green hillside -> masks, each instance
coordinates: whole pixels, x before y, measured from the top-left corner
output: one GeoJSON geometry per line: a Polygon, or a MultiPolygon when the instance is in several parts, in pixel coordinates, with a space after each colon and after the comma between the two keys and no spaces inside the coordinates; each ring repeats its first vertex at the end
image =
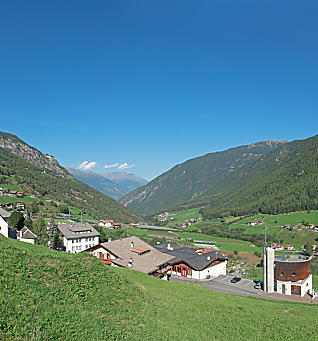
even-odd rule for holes
{"type": "MultiPolygon", "coordinates": [[[[57,162],[53,157],[48,157],[19,140],[11,139],[10,133],[7,141],[3,139],[7,136],[2,133],[0,136],[0,141],[7,149],[0,147],[0,184],[4,186],[9,187],[13,185],[25,191],[33,194],[41,200],[50,199],[56,202],[82,209],[83,211],[96,218],[111,219],[117,220],[123,222],[129,222],[134,220],[138,220],[138,216],[114,200],[104,195],[98,191],[77,180],[62,167],[57,162]]],[[[8,199],[13,202],[18,200],[16,199],[3,196],[0,200],[4,201],[8,199]]],[[[30,198],[18,199],[19,201],[31,201],[30,198]]]]}
{"type": "Polygon", "coordinates": [[[148,340],[195,340],[199,339],[214,340],[267,340],[271,338],[278,340],[316,340],[318,331],[317,323],[318,313],[317,306],[234,296],[214,292],[199,286],[162,281],[132,270],[107,267],[98,260],[87,254],[68,254],[50,250],[43,247],[6,239],[0,236],[0,286],[0,338],[8,340],[148,340]]]}
{"type": "Polygon", "coordinates": [[[303,210],[318,209],[318,135],[311,138],[300,141],[296,141],[283,145],[270,153],[266,156],[256,160],[252,165],[246,166],[230,175],[217,185],[213,187],[206,193],[198,199],[197,204],[208,203],[208,206],[202,210],[203,215],[208,218],[220,216],[227,216],[232,215],[237,216],[254,214],[259,212],[264,213],[273,214],[303,210]]]}
{"type": "Polygon", "coordinates": [[[177,205],[189,200],[193,200],[213,186],[218,183],[229,174],[258,158],[262,157],[284,143],[277,141],[267,141],[233,148],[220,152],[207,154],[187,161],[174,167],[156,178],[147,184],[130,193],[119,201],[127,207],[141,214],[149,215],[177,205]]]}

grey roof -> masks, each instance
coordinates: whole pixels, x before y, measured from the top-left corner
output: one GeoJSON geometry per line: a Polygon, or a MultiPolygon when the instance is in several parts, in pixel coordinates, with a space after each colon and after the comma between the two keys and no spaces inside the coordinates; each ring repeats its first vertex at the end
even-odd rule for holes
{"type": "Polygon", "coordinates": [[[88,223],[84,222],[79,222],[81,223],[65,224],[59,224],[58,227],[59,231],[64,235],[66,239],[75,239],[85,237],[92,237],[99,236],[100,234],[97,230],[88,223]]]}
{"type": "Polygon", "coordinates": [[[155,245],[153,246],[157,249],[161,251],[162,250],[164,250],[168,248],[168,245],[175,250],[181,248],[181,246],[180,246],[176,243],[171,241],[167,241],[169,242],[158,243],[155,245]]]}
{"type": "Polygon", "coordinates": [[[148,274],[157,271],[160,266],[165,264],[169,262],[174,257],[167,254],[163,253],[159,251],[142,240],[134,236],[116,240],[115,241],[107,242],[97,245],[85,251],[89,251],[102,247],[118,258],[112,260],[112,263],[124,267],[128,267],[128,263],[132,260],[132,269],[140,271],[148,274]],[[144,249],[145,252],[139,254],[133,251],[139,248],[144,249]]]}
{"type": "Polygon", "coordinates": [[[1,208],[0,209],[0,216],[4,218],[9,218],[11,214],[11,213],[1,208]]]}
{"type": "Polygon", "coordinates": [[[20,237],[18,238],[31,239],[37,239],[37,237],[30,229],[25,226],[19,231],[18,236],[20,237]]]}
{"type": "Polygon", "coordinates": [[[154,247],[162,252],[172,256],[174,256],[174,258],[168,262],[171,265],[182,261],[186,263],[190,266],[198,270],[202,270],[209,266],[212,263],[217,260],[224,261],[228,259],[216,251],[211,251],[203,254],[199,254],[192,249],[185,247],[181,247],[174,242],[177,246],[172,250],[167,249],[167,247],[161,247],[170,243],[169,243],[165,243],[154,245],[154,247]]]}

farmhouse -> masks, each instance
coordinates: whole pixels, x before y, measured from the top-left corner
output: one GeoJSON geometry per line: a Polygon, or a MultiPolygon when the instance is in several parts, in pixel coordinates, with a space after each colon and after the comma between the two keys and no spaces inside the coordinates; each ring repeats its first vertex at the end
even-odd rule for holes
{"type": "Polygon", "coordinates": [[[10,213],[5,210],[1,208],[0,209],[0,233],[6,237],[7,239],[9,235],[8,221],[9,216],[10,218],[11,213],[10,213]]]}
{"type": "Polygon", "coordinates": [[[173,242],[168,242],[164,243],[159,243],[154,246],[157,250],[166,254],[175,257],[167,263],[171,266],[171,274],[198,279],[205,279],[211,277],[216,277],[222,275],[226,275],[226,271],[227,257],[222,255],[216,251],[202,252],[198,253],[191,249],[186,247],[182,247],[173,242]]]}
{"type": "Polygon", "coordinates": [[[18,231],[17,235],[17,239],[23,242],[26,242],[31,244],[35,244],[37,240],[37,236],[28,228],[25,226],[19,231],[18,231]]]}
{"type": "Polygon", "coordinates": [[[114,223],[113,220],[101,220],[98,224],[98,226],[102,227],[111,228],[112,228],[114,223]]]}
{"type": "Polygon", "coordinates": [[[281,294],[301,296],[302,297],[308,294],[312,295],[312,276],[309,272],[311,260],[311,257],[307,257],[295,255],[290,255],[286,257],[281,256],[275,257],[275,252],[273,248],[265,247],[264,250],[264,291],[269,293],[276,292],[281,294]]]}
{"type": "Polygon", "coordinates": [[[94,228],[90,224],[81,222],[82,223],[64,224],[59,224],[58,228],[63,238],[64,250],[70,253],[75,253],[80,252],[89,248],[95,245],[99,244],[99,239],[100,233],[94,228]]]}
{"type": "Polygon", "coordinates": [[[158,277],[164,277],[169,269],[166,264],[174,257],[161,252],[135,236],[129,237],[99,244],[92,247],[86,250],[103,261],[105,264],[129,268],[158,277]]]}

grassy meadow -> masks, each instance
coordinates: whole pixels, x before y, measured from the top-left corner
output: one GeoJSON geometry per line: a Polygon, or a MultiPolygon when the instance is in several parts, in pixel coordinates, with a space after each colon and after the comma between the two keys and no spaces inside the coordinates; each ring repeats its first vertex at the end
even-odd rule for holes
{"type": "Polygon", "coordinates": [[[88,254],[69,254],[53,251],[43,247],[6,239],[0,236],[0,286],[0,338],[7,340],[195,340],[199,339],[214,340],[266,340],[316,340],[318,331],[317,321],[318,317],[317,306],[228,295],[211,291],[200,286],[162,281],[129,269],[106,267],[97,259],[88,254]]]}

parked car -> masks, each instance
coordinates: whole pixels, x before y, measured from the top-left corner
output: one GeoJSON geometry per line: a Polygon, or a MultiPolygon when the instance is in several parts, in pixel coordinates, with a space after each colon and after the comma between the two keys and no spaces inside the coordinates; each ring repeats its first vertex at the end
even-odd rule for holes
{"type": "Polygon", "coordinates": [[[256,281],[254,287],[254,289],[262,289],[263,285],[263,282],[261,281],[256,281]]]}
{"type": "Polygon", "coordinates": [[[241,278],[239,277],[233,277],[231,281],[231,283],[237,283],[241,281],[241,278]]]}

